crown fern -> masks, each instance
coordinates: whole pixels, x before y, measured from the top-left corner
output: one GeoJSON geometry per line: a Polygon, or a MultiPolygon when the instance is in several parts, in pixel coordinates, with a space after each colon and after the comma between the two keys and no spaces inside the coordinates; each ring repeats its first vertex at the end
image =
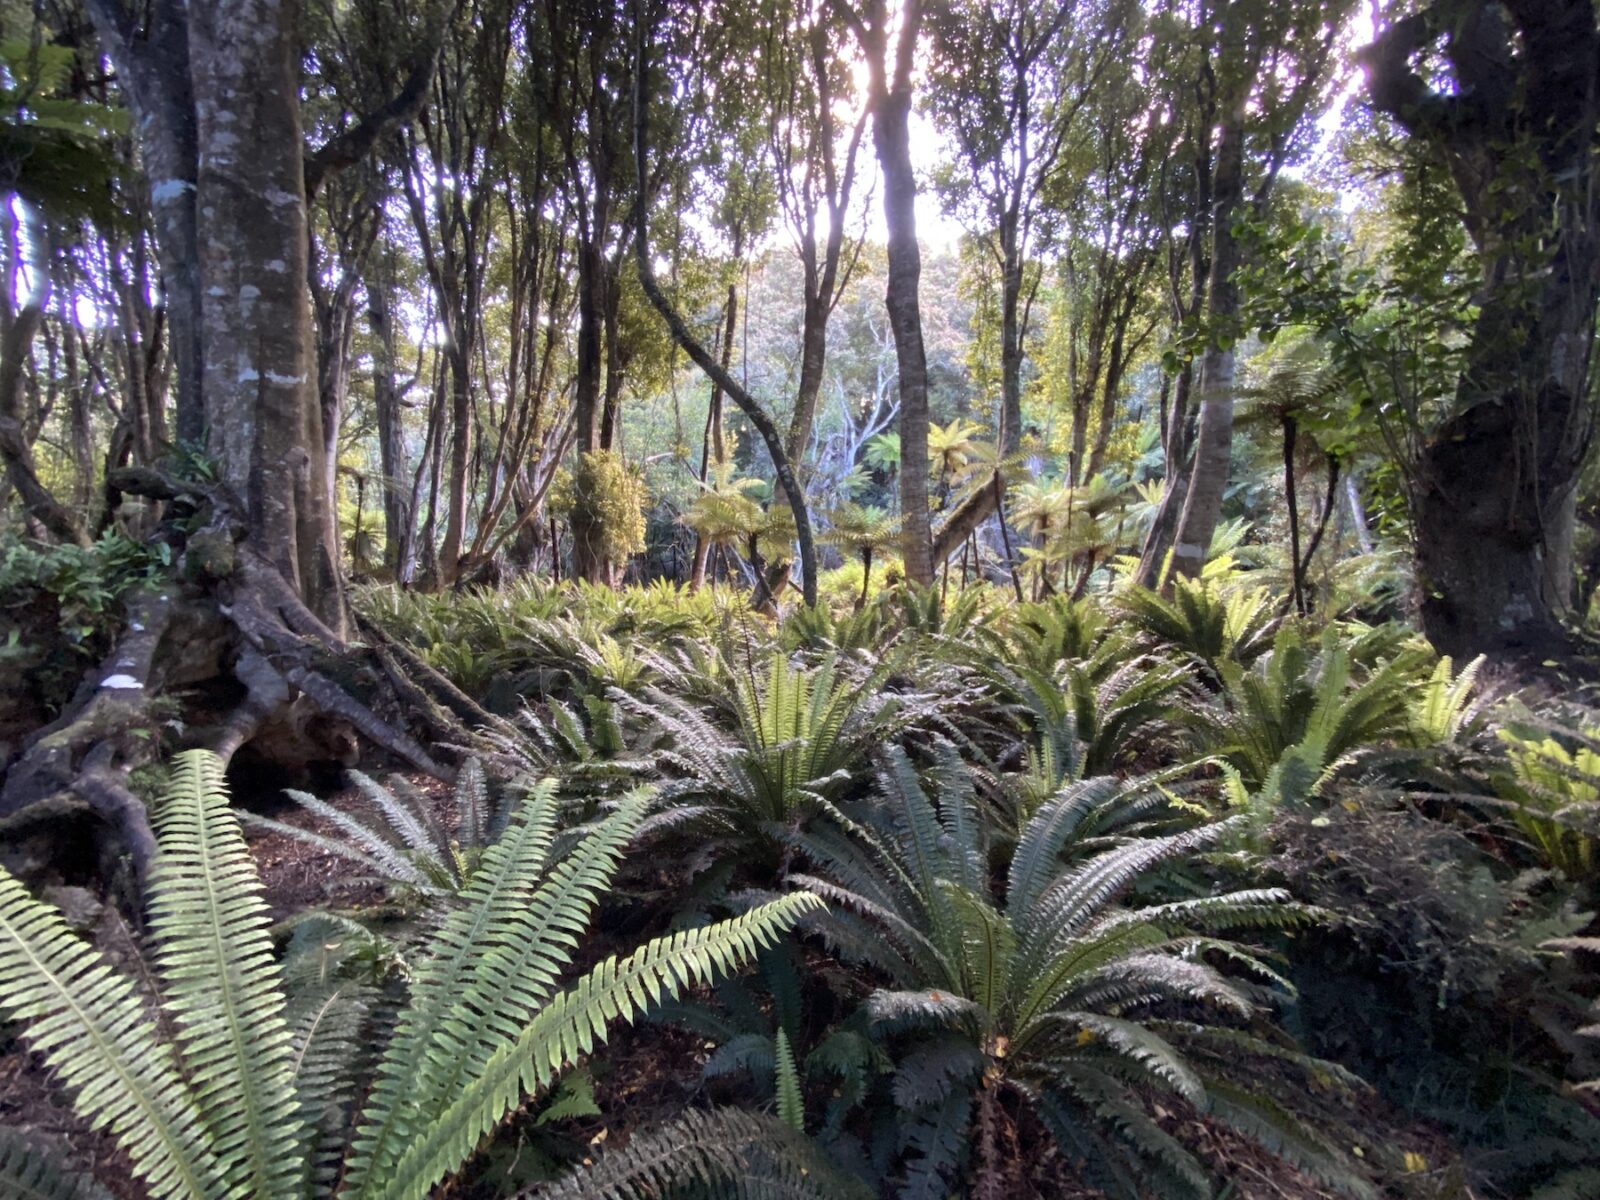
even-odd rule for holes
{"type": "MultiPolygon", "coordinates": [[[[359,995],[333,987],[290,1010],[270,943],[260,885],[213,756],[197,750],[180,757],[154,822],[160,849],[151,879],[151,924],[157,973],[173,1034],[165,1037],[130,983],[73,934],[60,914],[0,869],[0,1015],[23,1023],[24,1039],[71,1091],[80,1116],[115,1139],[153,1197],[266,1199],[326,1194],[337,1174],[320,1161],[318,1126],[348,1093],[348,1040],[359,1026],[359,995]]],[[[606,1039],[609,1024],[745,964],[819,903],[813,896],[791,895],[719,924],[658,938],[624,957],[611,957],[561,990],[558,983],[644,812],[648,797],[633,794],[557,852],[554,783],[535,786],[485,856],[422,961],[356,1128],[340,1195],[422,1198],[455,1171],[526,1094],[544,1089],[568,1066],[606,1039]]],[[[95,1195],[35,1151],[0,1142],[0,1184],[23,1195],[95,1195]]]]}

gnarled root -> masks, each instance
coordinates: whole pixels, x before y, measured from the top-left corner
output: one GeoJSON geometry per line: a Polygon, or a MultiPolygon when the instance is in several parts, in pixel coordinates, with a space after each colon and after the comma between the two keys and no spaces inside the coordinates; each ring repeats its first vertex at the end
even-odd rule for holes
{"type": "Polygon", "coordinates": [[[498,727],[500,723],[398,644],[350,645],[307,608],[275,567],[249,545],[224,489],[190,487],[149,469],[117,472],[112,487],[177,503],[210,517],[189,540],[179,566],[188,583],[173,578],[128,596],[126,627],[113,652],[83,683],[61,717],[32,736],[0,785],[0,821],[9,826],[34,814],[56,821],[93,814],[129,855],[141,883],[155,845],[143,804],[129,781],[132,771],[154,760],[164,727],[178,729],[180,740],[209,747],[227,761],[247,745],[281,765],[298,769],[315,760],[354,766],[363,741],[428,775],[449,780],[454,771],[439,762],[406,730],[374,709],[377,701],[398,716],[416,716],[437,745],[471,740],[463,726],[451,720],[447,708],[466,721],[498,727]],[[198,686],[228,698],[221,722],[192,728],[175,719],[178,690],[198,686]]]}

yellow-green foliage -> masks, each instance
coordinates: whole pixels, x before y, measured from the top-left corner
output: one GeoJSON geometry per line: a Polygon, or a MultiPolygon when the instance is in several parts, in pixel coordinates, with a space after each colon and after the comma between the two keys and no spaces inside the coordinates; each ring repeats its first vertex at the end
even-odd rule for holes
{"type": "Polygon", "coordinates": [[[586,534],[595,553],[606,561],[619,562],[645,548],[645,526],[643,510],[648,498],[643,481],[615,452],[602,450],[579,454],[576,470],[563,472],[552,489],[551,510],[586,525],[586,534]]]}
{"type": "MultiPolygon", "coordinates": [[[[1586,743],[1571,751],[1555,737],[1525,738],[1505,728],[1497,733],[1506,746],[1511,773],[1500,781],[1500,793],[1514,804],[1513,817],[1519,829],[1529,839],[1547,865],[1575,879],[1586,878],[1596,865],[1596,838],[1583,830],[1586,817],[1592,828],[1600,798],[1600,754],[1586,743]]],[[[1580,730],[1580,736],[1590,744],[1600,739],[1600,726],[1580,730]]]]}
{"type": "MultiPolygon", "coordinates": [[[[852,560],[835,569],[822,572],[818,579],[819,604],[836,611],[844,611],[853,607],[862,594],[863,566],[859,560],[852,560]]],[[[885,562],[873,561],[869,595],[875,595],[903,580],[903,571],[897,558],[885,562]]]]}

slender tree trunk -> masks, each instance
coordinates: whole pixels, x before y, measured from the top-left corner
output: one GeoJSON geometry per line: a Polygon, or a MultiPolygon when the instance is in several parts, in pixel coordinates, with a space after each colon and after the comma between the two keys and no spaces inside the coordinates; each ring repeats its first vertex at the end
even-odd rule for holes
{"type": "Polygon", "coordinates": [[[1163,429],[1164,454],[1166,477],[1160,501],[1144,542],[1134,582],[1141,587],[1154,588],[1162,584],[1169,566],[1167,559],[1186,497],[1189,474],[1192,466],[1189,460],[1188,403],[1194,377],[1194,365],[1186,362],[1178,375],[1173,391],[1173,405],[1163,429]]]}
{"type": "Polygon", "coordinates": [[[401,399],[399,392],[397,352],[386,284],[369,276],[366,285],[369,324],[375,345],[372,385],[383,483],[382,492],[385,538],[384,562],[398,581],[409,582],[412,564],[413,518],[401,399]]]}
{"type": "Polygon", "coordinates": [[[41,523],[53,536],[78,545],[89,545],[87,530],[74,513],[60,503],[38,477],[24,405],[26,363],[43,321],[43,309],[48,293],[43,288],[27,299],[0,335],[0,456],[4,461],[7,481],[17,492],[28,515],[41,523]]]}
{"type": "Polygon", "coordinates": [[[439,578],[442,586],[454,586],[460,574],[468,498],[469,471],[472,442],[472,396],[471,353],[473,340],[463,331],[457,331],[447,355],[450,405],[450,455],[446,480],[445,525],[439,556],[439,578]]]}
{"type": "Polygon", "coordinates": [[[1200,369],[1200,410],[1192,471],[1174,538],[1172,572],[1194,577],[1200,573],[1220,516],[1231,467],[1235,377],[1234,328],[1239,309],[1239,293],[1235,275],[1240,262],[1240,248],[1231,228],[1243,197],[1245,89],[1241,89],[1220,131],[1215,177],[1215,201],[1211,224],[1212,249],[1207,309],[1209,338],[1200,369]]]}
{"type": "Polygon", "coordinates": [[[876,44],[868,48],[869,65],[873,73],[873,126],[876,151],[884,183],[884,209],[888,240],[888,274],[885,301],[895,342],[900,396],[902,552],[907,579],[926,586],[935,580],[928,483],[929,435],[928,377],[919,301],[920,256],[915,219],[916,184],[909,144],[909,119],[912,100],[911,68],[922,15],[921,0],[908,0],[902,7],[893,64],[888,61],[887,31],[880,22],[871,31],[876,44]]]}
{"type": "Polygon", "coordinates": [[[198,148],[195,99],[191,83],[190,14],[182,0],[155,0],[147,6],[128,6],[120,0],[85,0],[97,32],[110,53],[139,125],[139,147],[157,234],[157,247],[177,393],[176,435],[194,446],[205,438],[207,416],[202,397],[202,312],[199,216],[196,203],[198,148]]]}
{"type": "MultiPolygon", "coordinates": [[[[710,463],[714,463],[721,467],[726,461],[726,450],[723,434],[723,388],[713,379],[709,399],[705,443],[703,447],[700,481],[703,485],[708,480],[710,463]]],[[[730,282],[726,298],[721,336],[720,361],[724,373],[730,372],[733,342],[736,326],[738,297],[736,284],[730,282]]],[[[689,589],[696,592],[704,581],[709,544],[704,535],[697,534],[689,589]]]]}
{"type": "Polygon", "coordinates": [[[1305,588],[1301,562],[1300,527],[1297,485],[1294,458],[1297,439],[1297,423],[1292,415],[1284,415],[1281,424],[1285,495],[1290,539],[1291,597],[1296,614],[1306,614],[1305,588]]]}
{"type": "Polygon", "coordinates": [[[1017,212],[1007,213],[1000,229],[1002,252],[1001,356],[1001,405],[998,443],[1002,458],[1017,452],[1021,442],[1021,379],[1023,356],[1020,304],[1023,285],[1023,266],[1017,212]]]}

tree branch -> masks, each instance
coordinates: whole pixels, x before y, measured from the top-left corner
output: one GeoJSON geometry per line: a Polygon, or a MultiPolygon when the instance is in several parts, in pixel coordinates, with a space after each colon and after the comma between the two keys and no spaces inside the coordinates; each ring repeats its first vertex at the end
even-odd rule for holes
{"type": "Polygon", "coordinates": [[[805,495],[791,468],[778,429],[766,411],[699,342],[657,282],[649,256],[647,233],[646,173],[647,132],[645,78],[647,63],[647,27],[642,17],[636,21],[637,39],[633,95],[635,164],[637,175],[634,221],[636,229],[634,245],[639,278],[649,300],[667,324],[676,342],[715,384],[727,394],[756,427],[767,446],[778,481],[788,499],[796,526],[802,569],[802,592],[807,608],[817,604],[816,555],[805,495]]]}
{"type": "Polygon", "coordinates": [[[306,153],[304,162],[305,192],[308,202],[314,199],[321,184],[327,177],[361,162],[382,139],[409,122],[420,112],[427,97],[432,78],[437,67],[449,27],[460,8],[461,0],[449,0],[435,26],[426,36],[400,88],[388,101],[361,117],[356,124],[334,136],[319,149],[306,153]]]}

